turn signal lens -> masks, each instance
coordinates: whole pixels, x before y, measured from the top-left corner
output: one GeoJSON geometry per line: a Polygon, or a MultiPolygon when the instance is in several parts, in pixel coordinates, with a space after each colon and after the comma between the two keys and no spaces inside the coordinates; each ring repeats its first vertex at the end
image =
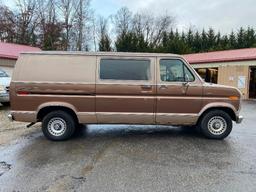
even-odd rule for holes
{"type": "Polygon", "coordinates": [[[239,100],[239,97],[237,96],[229,96],[229,99],[232,100],[239,100]]]}

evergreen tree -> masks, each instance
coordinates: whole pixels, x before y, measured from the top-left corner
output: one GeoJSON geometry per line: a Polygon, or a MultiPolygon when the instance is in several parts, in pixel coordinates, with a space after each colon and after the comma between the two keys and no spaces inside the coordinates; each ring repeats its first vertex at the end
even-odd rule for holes
{"type": "Polygon", "coordinates": [[[207,52],[209,49],[208,42],[208,38],[206,33],[204,29],[203,30],[201,36],[202,40],[201,38],[202,41],[201,50],[201,52],[207,52]]]}
{"type": "Polygon", "coordinates": [[[214,49],[217,50],[223,50],[221,43],[221,37],[222,39],[220,32],[218,32],[216,36],[215,46],[214,49]]]}
{"type": "Polygon", "coordinates": [[[197,53],[201,51],[202,47],[202,41],[200,33],[197,31],[196,32],[194,36],[193,47],[193,52],[196,52],[197,53]]]}
{"type": "Polygon", "coordinates": [[[163,34],[162,41],[158,49],[159,49],[160,53],[161,52],[167,53],[168,52],[169,38],[167,32],[164,32],[163,34]]]}
{"type": "Polygon", "coordinates": [[[241,27],[238,32],[237,37],[237,43],[235,48],[239,48],[237,49],[241,48],[245,48],[246,47],[245,36],[245,32],[243,28],[241,27]]]}
{"type": "Polygon", "coordinates": [[[253,47],[256,41],[256,36],[255,32],[253,28],[248,27],[245,33],[245,46],[248,47],[253,47]]]}
{"type": "Polygon", "coordinates": [[[220,40],[220,49],[222,50],[226,50],[230,49],[229,38],[227,35],[224,35],[220,40]]]}
{"type": "Polygon", "coordinates": [[[192,30],[191,27],[187,33],[186,39],[186,43],[188,46],[188,48],[189,46],[192,51],[193,49],[193,47],[194,35],[192,30]]]}
{"type": "Polygon", "coordinates": [[[106,34],[100,37],[102,38],[99,40],[99,51],[110,51],[112,50],[111,45],[111,41],[110,37],[106,34]]]}
{"type": "Polygon", "coordinates": [[[215,49],[216,43],[216,36],[214,30],[211,28],[209,28],[207,35],[207,50],[212,51],[216,50],[215,49]]]}
{"type": "Polygon", "coordinates": [[[235,45],[237,45],[236,36],[234,32],[235,31],[232,31],[229,37],[229,49],[234,49],[238,46],[235,45]]]}
{"type": "Polygon", "coordinates": [[[150,49],[147,42],[144,40],[144,36],[141,34],[139,35],[133,32],[126,32],[128,33],[124,33],[117,37],[117,39],[115,43],[116,49],[117,51],[122,52],[149,52],[150,50],[150,49]]]}

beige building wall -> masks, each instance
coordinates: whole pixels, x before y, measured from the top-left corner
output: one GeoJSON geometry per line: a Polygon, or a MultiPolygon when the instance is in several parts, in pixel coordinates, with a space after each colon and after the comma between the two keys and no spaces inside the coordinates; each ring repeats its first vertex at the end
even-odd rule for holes
{"type": "Polygon", "coordinates": [[[14,65],[15,67],[16,60],[8,59],[4,59],[0,58],[0,69],[3,69],[5,71],[11,76],[13,71],[14,65]]]}
{"type": "Polygon", "coordinates": [[[244,100],[249,98],[249,83],[250,79],[249,74],[249,66],[220,66],[218,70],[218,84],[221,84],[236,87],[242,92],[244,100]],[[243,81],[244,80],[246,81],[243,81]]]}
{"type": "Polygon", "coordinates": [[[228,85],[229,86],[233,86],[237,88],[242,92],[244,100],[249,98],[249,93],[250,73],[250,66],[256,66],[256,60],[252,61],[249,61],[229,62],[207,63],[203,64],[193,64],[191,65],[195,68],[218,68],[218,84],[228,85]],[[243,80],[243,76],[245,79],[245,84],[243,88],[239,88],[238,86],[239,84],[239,80],[243,80]]]}

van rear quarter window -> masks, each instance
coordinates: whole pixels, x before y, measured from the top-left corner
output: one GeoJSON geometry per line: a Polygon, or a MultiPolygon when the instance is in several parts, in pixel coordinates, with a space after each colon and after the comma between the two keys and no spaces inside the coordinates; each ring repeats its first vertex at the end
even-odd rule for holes
{"type": "Polygon", "coordinates": [[[101,59],[100,64],[100,79],[105,80],[149,80],[151,79],[150,66],[150,60],[142,60],[122,59],[101,59]]]}

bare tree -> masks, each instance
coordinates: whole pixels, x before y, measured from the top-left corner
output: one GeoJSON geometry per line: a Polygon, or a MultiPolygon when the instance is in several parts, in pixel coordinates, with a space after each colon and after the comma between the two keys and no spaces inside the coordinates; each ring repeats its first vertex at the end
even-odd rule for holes
{"type": "Polygon", "coordinates": [[[124,8],[119,9],[116,15],[111,16],[113,22],[115,26],[116,32],[118,34],[126,34],[131,30],[132,20],[132,12],[126,7],[122,7],[124,8]]]}
{"type": "Polygon", "coordinates": [[[15,42],[16,38],[16,17],[14,13],[6,6],[0,6],[0,40],[2,41],[11,42],[15,42]]]}
{"type": "Polygon", "coordinates": [[[172,28],[174,25],[175,21],[174,17],[170,16],[166,14],[161,16],[151,16],[154,14],[148,13],[138,13],[133,16],[133,22],[132,26],[135,33],[139,35],[143,35],[145,39],[145,41],[153,45],[155,45],[159,44],[164,32],[169,32],[172,28]]]}
{"type": "Polygon", "coordinates": [[[75,17],[74,22],[74,29],[73,33],[76,49],[77,50],[79,51],[88,49],[88,42],[90,39],[90,35],[91,31],[90,30],[92,19],[92,11],[90,7],[90,4],[91,0],[79,0],[77,5],[75,17]]]}
{"type": "Polygon", "coordinates": [[[38,26],[38,17],[36,13],[38,8],[37,5],[36,0],[16,0],[17,10],[17,20],[16,24],[17,28],[16,32],[17,36],[17,43],[26,44],[30,44],[35,45],[36,43],[35,31],[37,26],[38,26]]]}
{"type": "Polygon", "coordinates": [[[63,40],[64,50],[69,50],[70,46],[71,31],[73,26],[77,7],[77,2],[74,0],[58,0],[56,3],[58,9],[59,17],[63,20],[64,36],[63,40]]]}
{"type": "Polygon", "coordinates": [[[6,6],[1,6],[0,9],[0,33],[1,39],[5,41],[18,43],[22,44],[26,44],[35,45],[36,43],[36,29],[38,25],[38,18],[36,14],[35,15],[37,8],[36,0],[17,0],[16,3],[16,10],[11,10],[6,6]]]}
{"type": "Polygon", "coordinates": [[[92,30],[93,40],[94,50],[96,53],[97,49],[97,27],[95,15],[93,13],[92,22],[92,30]]]}
{"type": "Polygon", "coordinates": [[[112,15],[112,20],[116,30],[116,39],[120,49],[121,46],[123,51],[128,47],[132,47],[126,49],[133,50],[137,50],[133,46],[145,45],[149,46],[153,48],[157,47],[160,43],[163,37],[164,33],[170,31],[174,25],[174,17],[170,16],[166,14],[161,16],[155,16],[151,13],[140,12],[133,14],[128,8],[124,7],[119,10],[113,17],[112,15]]]}
{"type": "Polygon", "coordinates": [[[54,23],[57,21],[56,6],[55,7],[56,0],[47,0],[45,1],[37,0],[38,9],[38,13],[40,20],[42,24],[47,23],[49,22],[54,23]]]}
{"type": "Polygon", "coordinates": [[[165,32],[169,32],[172,26],[173,22],[173,20],[171,16],[167,15],[162,15],[164,16],[161,16],[157,18],[156,17],[154,28],[155,26],[153,34],[154,35],[153,38],[153,44],[154,44],[158,45],[163,36],[164,31],[165,32]]]}
{"type": "Polygon", "coordinates": [[[79,51],[88,49],[88,44],[87,40],[89,39],[90,34],[91,16],[92,12],[91,14],[90,4],[91,0],[57,0],[58,14],[60,19],[62,19],[64,24],[63,28],[64,36],[63,41],[64,39],[64,50],[79,50],[79,51]]]}
{"type": "Polygon", "coordinates": [[[39,33],[40,47],[44,49],[45,50],[59,50],[63,49],[63,43],[62,39],[63,33],[62,35],[63,27],[63,23],[59,22],[57,17],[56,8],[55,3],[56,5],[56,0],[49,0],[45,1],[37,0],[38,2],[38,14],[40,19],[39,29],[39,33]]]}

